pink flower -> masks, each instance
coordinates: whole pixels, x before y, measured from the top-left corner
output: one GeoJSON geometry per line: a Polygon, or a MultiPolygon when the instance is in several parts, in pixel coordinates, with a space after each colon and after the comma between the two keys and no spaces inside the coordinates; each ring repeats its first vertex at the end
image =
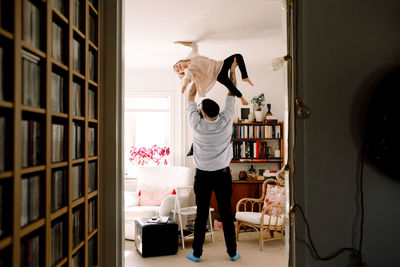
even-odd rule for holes
{"type": "Polygon", "coordinates": [[[128,159],[134,164],[140,165],[142,166],[146,165],[151,161],[152,161],[159,166],[162,164],[167,166],[168,162],[166,158],[170,153],[170,151],[169,147],[160,147],[156,145],[153,145],[153,146],[149,148],[143,147],[137,148],[134,146],[131,147],[130,152],[130,156],[132,156],[128,159]]]}

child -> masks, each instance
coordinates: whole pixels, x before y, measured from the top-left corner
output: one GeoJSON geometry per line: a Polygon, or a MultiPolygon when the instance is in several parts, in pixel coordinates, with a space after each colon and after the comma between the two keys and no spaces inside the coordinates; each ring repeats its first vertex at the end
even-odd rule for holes
{"type": "Polygon", "coordinates": [[[235,54],[227,58],[223,61],[218,61],[199,55],[197,44],[193,42],[176,41],[175,43],[187,46],[191,46],[192,50],[187,59],[178,61],[173,68],[182,80],[183,78],[182,93],[184,93],[188,85],[192,80],[195,83],[200,97],[204,97],[207,92],[211,90],[215,83],[217,81],[224,85],[231,92],[236,96],[240,98],[243,105],[248,105],[248,103],[241,93],[228,77],[228,71],[236,58],[242,76],[242,80],[253,86],[254,85],[248,77],[244,61],[242,55],[238,54],[235,54]]]}

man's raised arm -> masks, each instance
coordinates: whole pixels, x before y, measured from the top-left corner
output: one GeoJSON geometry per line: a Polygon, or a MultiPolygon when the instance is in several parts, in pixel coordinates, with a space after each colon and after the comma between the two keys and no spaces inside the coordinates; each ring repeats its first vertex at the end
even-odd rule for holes
{"type": "Polygon", "coordinates": [[[194,102],[195,101],[195,97],[197,92],[196,84],[194,83],[192,83],[192,85],[188,93],[188,102],[192,102],[192,101],[194,102]]]}

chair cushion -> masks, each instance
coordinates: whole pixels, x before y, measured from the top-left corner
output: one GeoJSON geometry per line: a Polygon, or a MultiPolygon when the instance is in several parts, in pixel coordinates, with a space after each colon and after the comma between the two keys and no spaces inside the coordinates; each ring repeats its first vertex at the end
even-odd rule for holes
{"type": "Polygon", "coordinates": [[[168,196],[172,194],[173,194],[173,190],[168,190],[160,192],[154,192],[142,190],[140,190],[139,193],[139,206],[157,206],[161,205],[161,202],[168,196]]]}
{"type": "MultiPolygon", "coordinates": [[[[255,224],[259,224],[260,222],[262,212],[242,212],[238,211],[240,212],[236,212],[235,218],[238,220],[255,224]]],[[[278,224],[276,225],[280,226],[282,225],[284,221],[284,217],[283,215],[279,215],[278,220],[278,224]]],[[[269,222],[270,217],[269,215],[265,215],[264,218],[264,225],[267,225],[269,222]]],[[[276,223],[277,217],[272,215],[270,224],[273,225],[277,224],[276,223]]]]}
{"type": "Polygon", "coordinates": [[[276,185],[268,184],[267,186],[266,195],[264,201],[263,210],[266,210],[267,206],[272,204],[273,205],[280,205],[285,206],[285,187],[276,185]]]}

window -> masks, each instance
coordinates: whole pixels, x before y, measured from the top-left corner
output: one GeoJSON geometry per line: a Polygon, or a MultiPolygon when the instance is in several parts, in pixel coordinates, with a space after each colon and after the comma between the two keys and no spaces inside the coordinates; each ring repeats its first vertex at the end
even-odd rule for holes
{"type": "MultiPolygon", "coordinates": [[[[125,96],[125,120],[124,124],[125,130],[124,136],[125,148],[125,175],[131,177],[135,177],[135,170],[137,166],[129,161],[131,146],[151,148],[154,144],[161,147],[171,147],[170,128],[171,130],[171,100],[169,95],[146,96],[140,95],[135,96],[125,96]]],[[[156,166],[156,164],[150,161],[146,166],[156,166]]],[[[171,164],[169,160],[167,164],[171,164]]]]}

